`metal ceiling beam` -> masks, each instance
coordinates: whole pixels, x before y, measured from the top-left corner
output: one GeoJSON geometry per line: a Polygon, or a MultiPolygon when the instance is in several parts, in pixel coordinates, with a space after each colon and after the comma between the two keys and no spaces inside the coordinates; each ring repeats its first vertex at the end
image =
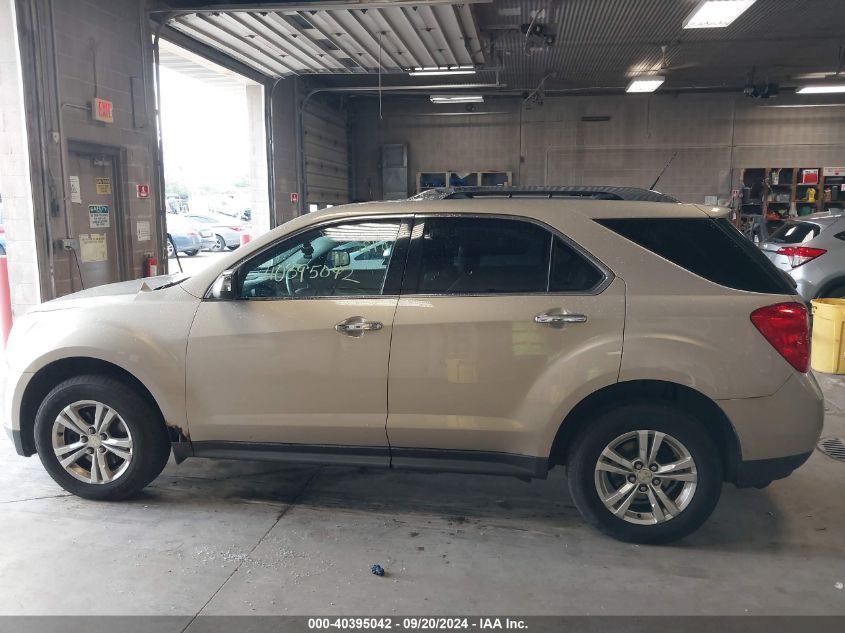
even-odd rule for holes
{"type": "Polygon", "coordinates": [[[402,16],[403,20],[407,23],[409,29],[412,34],[414,39],[419,45],[431,61],[433,66],[441,66],[435,58],[431,48],[424,42],[416,27],[410,17],[406,13],[404,7],[398,7],[396,13],[402,16]]]}
{"type": "MultiPolygon", "coordinates": [[[[470,7],[466,5],[462,5],[458,11],[459,14],[463,14],[468,16],[469,30],[470,39],[475,41],[478,47],[478,51],[481,56],[481,62],[486,63],[486,57],[480,36],[480,34],[476,20],[475,15],[470,7]]],[[[475,64],[475,56],[471,47],[467,44],[467,49],[471,59],[475,64]]]]}
{"type": "MultiPolygon", "coordinates": [[[[302,15],[299,11],[296,15],[307,21],[326,39],[330,42],[346,56],[352,60],[355,64],[366,72],[368,70],[360,61],[357,55],[352,52],[347,50],[342,43],[323,28],[318,25],[313,19],[314,15],[302,15]]],[[[346,69],[350,72],[351,72],[351,69],[346,69]]]]}
{"type": "Polygon", "coordinates": [[[358,11],[348,11],[347,13],[351,18],[355,20],[362,30],[365,32],[372,42],[374,46],[375,56],[372,52],[368,52],[373,59],[377,60],[378,50],[380,46],[381,48],[382,55],[386,55],[398,69],[403,69],[404,67],[402,63],[396,59],[390,51],[384,48],[383,44],[381,46],[375,34],[369,29],[360,16],[358,11]]]}
{"type": "Polygon", "coordinates": [[[382,19],[389,29],[386,33],[392,35],[398,43],[400,48],[404,50],[407,54],[409,66],[416,67],[424,65],[417,59],[409,45],[404,40],[399,33],[398,30],[389,18],[386,12],[382,10],[376,10],[371,12],[382,19]]]}
{"type": "MultiPolygon", "coordinates": [[[[292,55],[289,50],[284,50],[279,47],[278,43],[269,38],[261,30],[257,29],[248,21],[247,16],[241,16],[235,13],[230,13],[227,17],[253,33],[255,38],[259,38],[264,42],[282,58],[291,58],[291,62],[279,62],[291,67],[291,72],[301,72],[301,69],[295,69],[291,66],[292,61],[296,60],[307,69],[312,69],[308,63],[305,63],[292,55]]],[[[265,54],[269,54],[254,44],[254,40],[249,38],[257,50],[261,50],[265,54]]]]}
{"type": "MultiPolygon", "coordinates": [[[[150,11],[150,14],[166,14],[182,10],[192,13],[251,12],[283,11],[292,14],[302,11],[321,10],[354,9],[365,9],[422,5],[453,4],[456,0],[324,0],[320,2],[309,3],[305,2],[286,4],[276,2],[257,2],[250,4],[230,4],[210,5],[197,7],[156,9],[150,11]]],[[[462,4],[485,4],[490,3],[494,0],[460,0],[462,4]]]]}
{"type": "Polygon", "coordinates": [[[275,66],[282,69],[281,73],[276,70],[276,74],[281,74],[283,75],[289,73],[298,74],[293,69],[283,62],[276,59],[272,56],[258,47],[248,38],[237,33],[229,27],[225,25],[215,21],[204,15],[198,15],[197,18],[206,24],[238,42],[247,49],[238,52],[249,59],[253,59],[257,63],[261,63],[265,66],[272,68],[275,66]],[[267,59],[262,61],[262,57],[267,59]]]}
{"type": "MultiPolygon", "coordinates": [[[[338,15],[334,12],[320,12],[317,16],[330,27],[334,29],[338,29],[352,41],[354,45],[362,49],[366,56],[370,58],[372,62],[372,66],[367,66],[375,69],[378,65],[378,58],[373,56],[367,49],[360,40],[352,36],[348,29],[338,19],[338,15]]],[[[342,15],[347,12],[337,12],[342,15]]]]}
{"type": "Polygon", "coordinates": [[[235,51],[231,50],[231,46],[221,46],[221,40],[192,23],[179,20],[172,22],[174,30],[183,32],[188,36],[206,45],[219,50],[225,50],[228,55],[240,62],[268,76],[275,77],[284,74],[277,69],[240,51],[235,51]]]}
{"type": "Polygon", "coordinates": [[[318,44],[316,40],[303,30],[289,17],[283,13],[267,13],[267,18],[276,21],[282,22],[298,34],[297,37],[301,37],[305,43],[306,41],[314,52],[311,54],[324,57],[331,61],[335,65],[333,69],[345,72],[352,72],[347,68],[336,58],[318,44]]]}
{"type": "Polygon", "coordinates": [[[432,19],[444,42],[448,52],[452,59],[452,63],[459,66],[461,62],[459,61],[455,52],[449,40],[448,33],[444,30],[443,25],[437,15],[437,12],[433,6],[427,6],[426,9],[431,15],[432,19]]]}
{"type": "MultiPolygon", "coordinates": [[[[241,19],[242,23],[246,26],[251,22],[255,22],[262,28],[268,31],[287,45],[289,55],[314,72],[320,72],[321,69],[327,71],[333,71],[334,69],[323,62],[320,57],[315,57],[313,53],[304,51],[300,46],[296,39],[289,36],[264,16],[260,14],[245,14],[241,19]]],[[[259,31],[251,26],[257,33],[259,31]]],[[[267,36],[263,36],[266,41],[267,36]]]]}

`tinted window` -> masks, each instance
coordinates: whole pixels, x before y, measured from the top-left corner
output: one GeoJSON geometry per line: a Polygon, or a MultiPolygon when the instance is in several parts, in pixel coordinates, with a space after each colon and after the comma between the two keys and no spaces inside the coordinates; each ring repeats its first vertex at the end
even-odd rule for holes
{"type": "Polygon", "coordinates": [[[773,294],[794,294],[793,288],[769,260],[726,219],[707,219],[679,218],[667,219],[641,218],[598,220],[598,222],[630,240],[691,272],[717,284],[741,290],[773,294]]]}
{"type": "Polygon", "coordinates": [[[598,286],[605,277],[599,270],[568,244],[558,237],[555,237],[552,248],[552,262],[549,281],[549,292],[575,292],[589,290],[598,286]]]}
{"type": "Polygon", "coordinates": [[[382,293],[387,273],[399,230],[399,223],[395,221],[369,221],[334,225],[312,230],[284,241],[271,251],[256,258],[243,267],[240,277],[239,297],[244,298],[276,297],[283,298],[327,296],[378,295],[382,293]]]}
{"type": "Polygon", "coordinates": [[[548,291],[551,272],[552,292],[588,290],[596,286],[603,277],[597,269],[567,244],[540,226],[524,221],[493,218],[434,217],[425,219],[425,229],[421,238],[415,241],[419,259],[416,281],[409,279],[407,286],[423,294],[456,294],[535,293],[548,291]],[[551,270],[548,262],[552,256],[551,270]]]}
{"type": "Polygon", "coordinates": [[[818,225],[805,222],[787,222],[778,228],[770,237],[768,241],[773,243],[792,244],[797,244],[806,242],[811,240],[819,234],[821,229],[818,225]]]}

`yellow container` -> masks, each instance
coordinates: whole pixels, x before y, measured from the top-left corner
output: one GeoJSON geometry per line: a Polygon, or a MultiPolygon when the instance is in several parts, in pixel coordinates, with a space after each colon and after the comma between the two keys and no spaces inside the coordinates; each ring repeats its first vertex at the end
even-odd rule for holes
{"type": "Polygon", "coordinates": [[[831,299],[812,299],[813,325],[811,355],[811,365],[814,370],[822,372],[837,374],[845,374],[845,299],[831,299]]]}

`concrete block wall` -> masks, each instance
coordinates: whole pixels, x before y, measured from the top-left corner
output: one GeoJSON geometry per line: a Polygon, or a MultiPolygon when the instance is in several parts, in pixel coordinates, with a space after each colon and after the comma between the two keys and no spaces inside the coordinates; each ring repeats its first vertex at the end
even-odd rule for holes
{"type": "Polygon", "coordinates": [[[677,155],[656,188],[685,201],[703,203],[705,195],[728,196],[731,188],[731,170],[743,167],[789,166],[803,167],[845,164],[845,108],[771,108],[736,94],[661,94],[546,98],[542,105],[523,105],[521,98],[491,97],[473,113],[428,103],[427,97],[385,97],[381,120],[375,99],[358,98],[353,109],[355,179],[354,196],[359,199],[380,199],[379,147],[390,142],[408,144],[410,193],[414,192],[416,172],[447,170],[512,170],[515,183],[524,185],[563,184],[598,184],[648,187],[676,151],[677,155]],[[581,117],[610,116],[609,121],[585,122],[581,117]]]}
{"type": "MultiPolygon", "coordinates": [[[[151,43],[141,12],[142,4],[135,0],[63,0],[54,2],[59,93],[65,136],[63,150],[67,148],[67,142],[78,141],[118,148],[125,151],[124,172],[115,186],[121,188],[123,202],[124,268],[127,279],[144,276],[144,253],[158,251],[158,240],[144,241],[137,241],[136,221],[149,221],[152,228],[157,226],[157,195],[155,191],[153,105],[149,91],[133,95],[132,78],[151,84],[151,43]],[[114,123],[94,122],[86,108],[96,96],[114,103],[114,123]],[[136,184],[149,184],[152,189],[149,199],[136,198],[136,184]]],[[[67,292],[69,279],[74,267],[69,254],[59,251],[54,254],[57,293],[67,292]]],[[[52,219],[53,236],[62,237],[65,230],[63,215],[52,219]]]]}

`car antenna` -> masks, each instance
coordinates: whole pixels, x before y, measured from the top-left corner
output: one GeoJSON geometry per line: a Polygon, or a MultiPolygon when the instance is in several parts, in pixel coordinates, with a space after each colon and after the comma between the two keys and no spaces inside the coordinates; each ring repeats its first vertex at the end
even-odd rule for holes
{"type": "Polygon", "coordinates": [[[664,167],[660,172],[655,180],[649,188],[650,190],[654,190],[655,187],[659,181],[662,176],[674,160],[678,153],[677,149],[664,167]]]}

